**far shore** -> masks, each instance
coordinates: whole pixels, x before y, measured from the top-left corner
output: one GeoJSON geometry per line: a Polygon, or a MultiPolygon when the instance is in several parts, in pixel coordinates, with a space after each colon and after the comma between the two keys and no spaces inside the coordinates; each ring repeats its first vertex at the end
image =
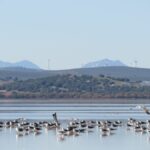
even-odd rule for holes
{"type": "Polygon", "coordinates": [[[0,104],[150,104],[150,99],[135,99],[131,98],[133,99],[0,99],[0,104]]]}

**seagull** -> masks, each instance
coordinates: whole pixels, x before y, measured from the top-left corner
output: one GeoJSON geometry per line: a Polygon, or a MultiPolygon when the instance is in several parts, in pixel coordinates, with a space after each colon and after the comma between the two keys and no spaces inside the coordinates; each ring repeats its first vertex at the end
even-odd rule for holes
{"type": "Polygon", "coordinates": [[[150,115],[150,110],[143,105],[137,105],[136,108],[142,109],[146,114],[150,115]]]}

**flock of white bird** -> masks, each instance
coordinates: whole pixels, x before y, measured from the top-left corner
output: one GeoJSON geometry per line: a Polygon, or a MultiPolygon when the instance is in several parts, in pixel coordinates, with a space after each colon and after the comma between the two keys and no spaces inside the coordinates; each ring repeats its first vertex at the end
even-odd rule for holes
{"type": "MultiPolygon", "coordinates": [[[[83,120],[73,119],[65,123],[65,127],[64,128],[64,124],[59,121],[61,120],[58,120],[57,115],[56,113],[52,114],[53,118],[53,120],[51,121],[40,121],[36,122],[27,120],[23,118],[15,119],[17,120],[5,121],[1,121],[0,124],[0,129],[7,128],[15,128],[16,130],[16,134],[19,136],[28,135],[34,133],[34,134],[38,134],[42,133],[43,129],[51,130],[55,130],[56,131],[56,135],[62,140],[64,140],[66,136],[78,136],[81,134],[88,132],[92,132],[94,128],[98,128],[98,132],[99,131],[101,136],[106,136],[113,135],[116,131],[118,129],[123,126],[127,126],[125,127],[129,130],[132,130],[136,132],[145,133],[150,133],[150,120],[142,121],[137,120],[132,118],[128,119],[128,121],[127,122],[123,122],[119,120],[116,121],[112,120],[83,120]]],[[[149,109],[148,109],[143,105],[139,105],[135,108],[141,109],[147,114],[149,115],[150,113],[149,109]]]]}

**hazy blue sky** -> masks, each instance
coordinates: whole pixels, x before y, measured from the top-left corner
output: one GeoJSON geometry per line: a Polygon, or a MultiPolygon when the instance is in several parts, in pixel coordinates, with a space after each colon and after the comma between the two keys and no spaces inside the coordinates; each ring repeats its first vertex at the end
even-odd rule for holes
{"type": "Polygon", "coordinates": [[[118,59],[129,65],[137,59],[139,63],[138,66],[143,67],[150,67],[150,0],[0,0],[0,60],[15,62],[24,59],[30,60],[44,68],[47,68],[47,60],[51,59],[51,69],[58,69],[79,67],[87,62],[105,58],[118,59]]]}

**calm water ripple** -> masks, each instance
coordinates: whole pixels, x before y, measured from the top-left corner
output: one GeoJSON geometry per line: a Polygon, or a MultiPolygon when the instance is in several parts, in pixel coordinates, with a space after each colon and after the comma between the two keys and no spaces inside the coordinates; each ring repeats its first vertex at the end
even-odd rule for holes
{"type": "MultiPolygon", "coordinates": [[[[26,136],[20,137],[16,135],[15,129],[4,129],[0,131],[0,144],[3,150],[10,150],[8,149],[15,150],[47,150],[51,149],[56,150],[63,150],[61,149],[70,150],[100,150],[98,149],[107,150],[140,150],[144,149],[145,150],[149,150],[150,146],[150,134],[145,134],[137,133],[127,130],[125,126],[118,129],[115,133],[116,134],[104,137],[100,134],[96,127],[93,132],[88,132],[77,137],[73,136],[67,137],[62,141],[61,138],[56,136],[55,130],[44,130],[41,134],[37,135],[33,134],[26,136]]],[[[58,118],[62,120],[69,120],[73,118],[84,119],[90,119],[103,120],[112,119],[119,120],[117,119],[126,120],[130,117],[143,120],[150,119],[150,116],[145,114],[143,111],[137,109],[135,104],[127,104],[123,105],[119,104],[112,104],[114,105],[108,104],[10,104],[0,104],[0,119],[3,120],[15,119],[21,117],[30,119],[41,120],[53,120],[51,115],[54,111],[58,113],[58,118]]],[[[147,104],[146,107],[150,108],[150,104],[147,104]]]]}

